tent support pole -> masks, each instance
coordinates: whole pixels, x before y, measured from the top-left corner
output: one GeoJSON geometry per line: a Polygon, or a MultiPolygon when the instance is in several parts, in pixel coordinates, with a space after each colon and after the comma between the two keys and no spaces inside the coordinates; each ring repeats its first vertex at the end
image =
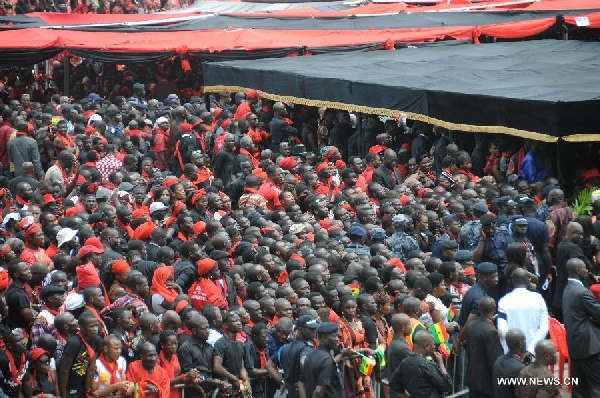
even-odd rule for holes
{"type": "Polygon", "coordinates": [[[555,151],[556,159],[556,167],[559,184],[565,192],[570,192],[572,185],[571,181],[565,178],[566,174],[567,176],[568,168],[567,163],[565,158],[566,154],[566,145],[568,145],[565,141],[559,138],[556,144],[556,153],[555,151]]]}
{"type": "Polygon", "coordinates": [[[65,55],[64,60],[64,81],[63,86],[64,84],[63,91],[63,95],[65,96],[69,96],[69,85],[70,65],[70,57],[69,55],[65,55]]]}

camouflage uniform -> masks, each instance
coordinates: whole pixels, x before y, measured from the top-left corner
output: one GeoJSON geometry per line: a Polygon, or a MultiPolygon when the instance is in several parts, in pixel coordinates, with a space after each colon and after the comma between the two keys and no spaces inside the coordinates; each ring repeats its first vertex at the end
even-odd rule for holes
{"type": "Polygon", "coordinates": [[[417,241],[411,236],[404,232],[395,232],[391,237],[386,240],[388,246],[392,252],[393,256],[399,258],[404,264],[408,259],[408,253],[414,250],[419,250],[419,246],[417,241]]]}
{"type": "Polygon", "coordinates": [[[480,220],[476,219],[468,222],[461,227],[460,235],[462,238],[465,249],[472,251],[475,249],[479,241],[481,224],[480,220]]]}

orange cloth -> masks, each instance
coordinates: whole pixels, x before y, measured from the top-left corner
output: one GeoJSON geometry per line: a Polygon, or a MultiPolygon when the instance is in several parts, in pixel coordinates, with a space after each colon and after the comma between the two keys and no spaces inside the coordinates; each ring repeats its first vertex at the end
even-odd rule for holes
{"type": "Polygon", "coordinates": [[[126,375],[128,381],[139,384],[139,398],[149,397],[158,398],[170,398],[170,380],[165,370],[157,364],[154,368],[151,374],[142,366],[142,362],[140,359],[129,364],[126,375]],[[152,384],[158,388],[158,394],[145,394],[144,392],[147,388],[148,384],[152,384]]]}
{"type": "Polygon", "coordinates": [[[173,303],[178,295],[177,291],[173,289],[166,286],[166,282],[171,275],[174,275],[174,266],[165,266],[157,269],[153,276],[151,290],[151,295],[157,294],[161,295],[168,303],[173,303]]]}

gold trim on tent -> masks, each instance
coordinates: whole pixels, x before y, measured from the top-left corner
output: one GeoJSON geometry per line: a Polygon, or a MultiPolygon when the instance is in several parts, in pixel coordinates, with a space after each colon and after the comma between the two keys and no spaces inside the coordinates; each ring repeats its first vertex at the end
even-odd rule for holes
{"type": "MultiPolygon", "coordinates": [[[[545,134],[501,126],[489,126],[462,124],[449,122],[430,117],[426,115],[383,108],[379,108],[336,102],[293,97],[274,94],[259,90],[255,90],[260,96],[271,100],[309,106],[331,108],[368,114],[375,114],[383,116],[407,118],[411,120],[416,120],[432,124],[451,130],[480,133],[505,134],[540,141],[551,143],[557,142],[559,138],[545,134]]],[[[205,86],[203,90],[207,93],[223,93],[246,92],[252,89],[250,88],[235,86],[216,85],[214,86],[205,86]]],[[[581,142],[600,141],[600,134],[576,134],[562,138],[568,142],[581,142]]]]}

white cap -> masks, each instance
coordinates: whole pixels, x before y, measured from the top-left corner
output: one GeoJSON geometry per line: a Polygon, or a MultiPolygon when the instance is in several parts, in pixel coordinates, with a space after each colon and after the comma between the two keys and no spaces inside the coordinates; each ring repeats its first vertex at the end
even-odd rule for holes
{"type": "Polygon", "coordinates": [[[60,248],[63,244],[72,240],[76,237],[77,233],[78,232],[74,230],[69,228],[62,228],[57,234],[58,247],[60,248]]]}
{"type": "Polygon", "coordinates": [[[163,202],[157,201],[158,202],[154,202],[150,205],[149,210],[151,214],[157,211],[165,210],[168,209],[168,205],[167,207],[163,202]]]}
{"type": "Polygon", "coordinates": [[[102,121],[102,117],[98,114],[94,114],[89,118],[88,123],[88,124],[92,124],[94,122],[98,121],[102,121]]]}
{"type": "Polygon", "coordinates": [[[21,219],[20,214],[18,213],[10,213],[6,215],[3,220],[3,227],[7,227],[6,226],[11,220],[18,221],[21,219]]]}

